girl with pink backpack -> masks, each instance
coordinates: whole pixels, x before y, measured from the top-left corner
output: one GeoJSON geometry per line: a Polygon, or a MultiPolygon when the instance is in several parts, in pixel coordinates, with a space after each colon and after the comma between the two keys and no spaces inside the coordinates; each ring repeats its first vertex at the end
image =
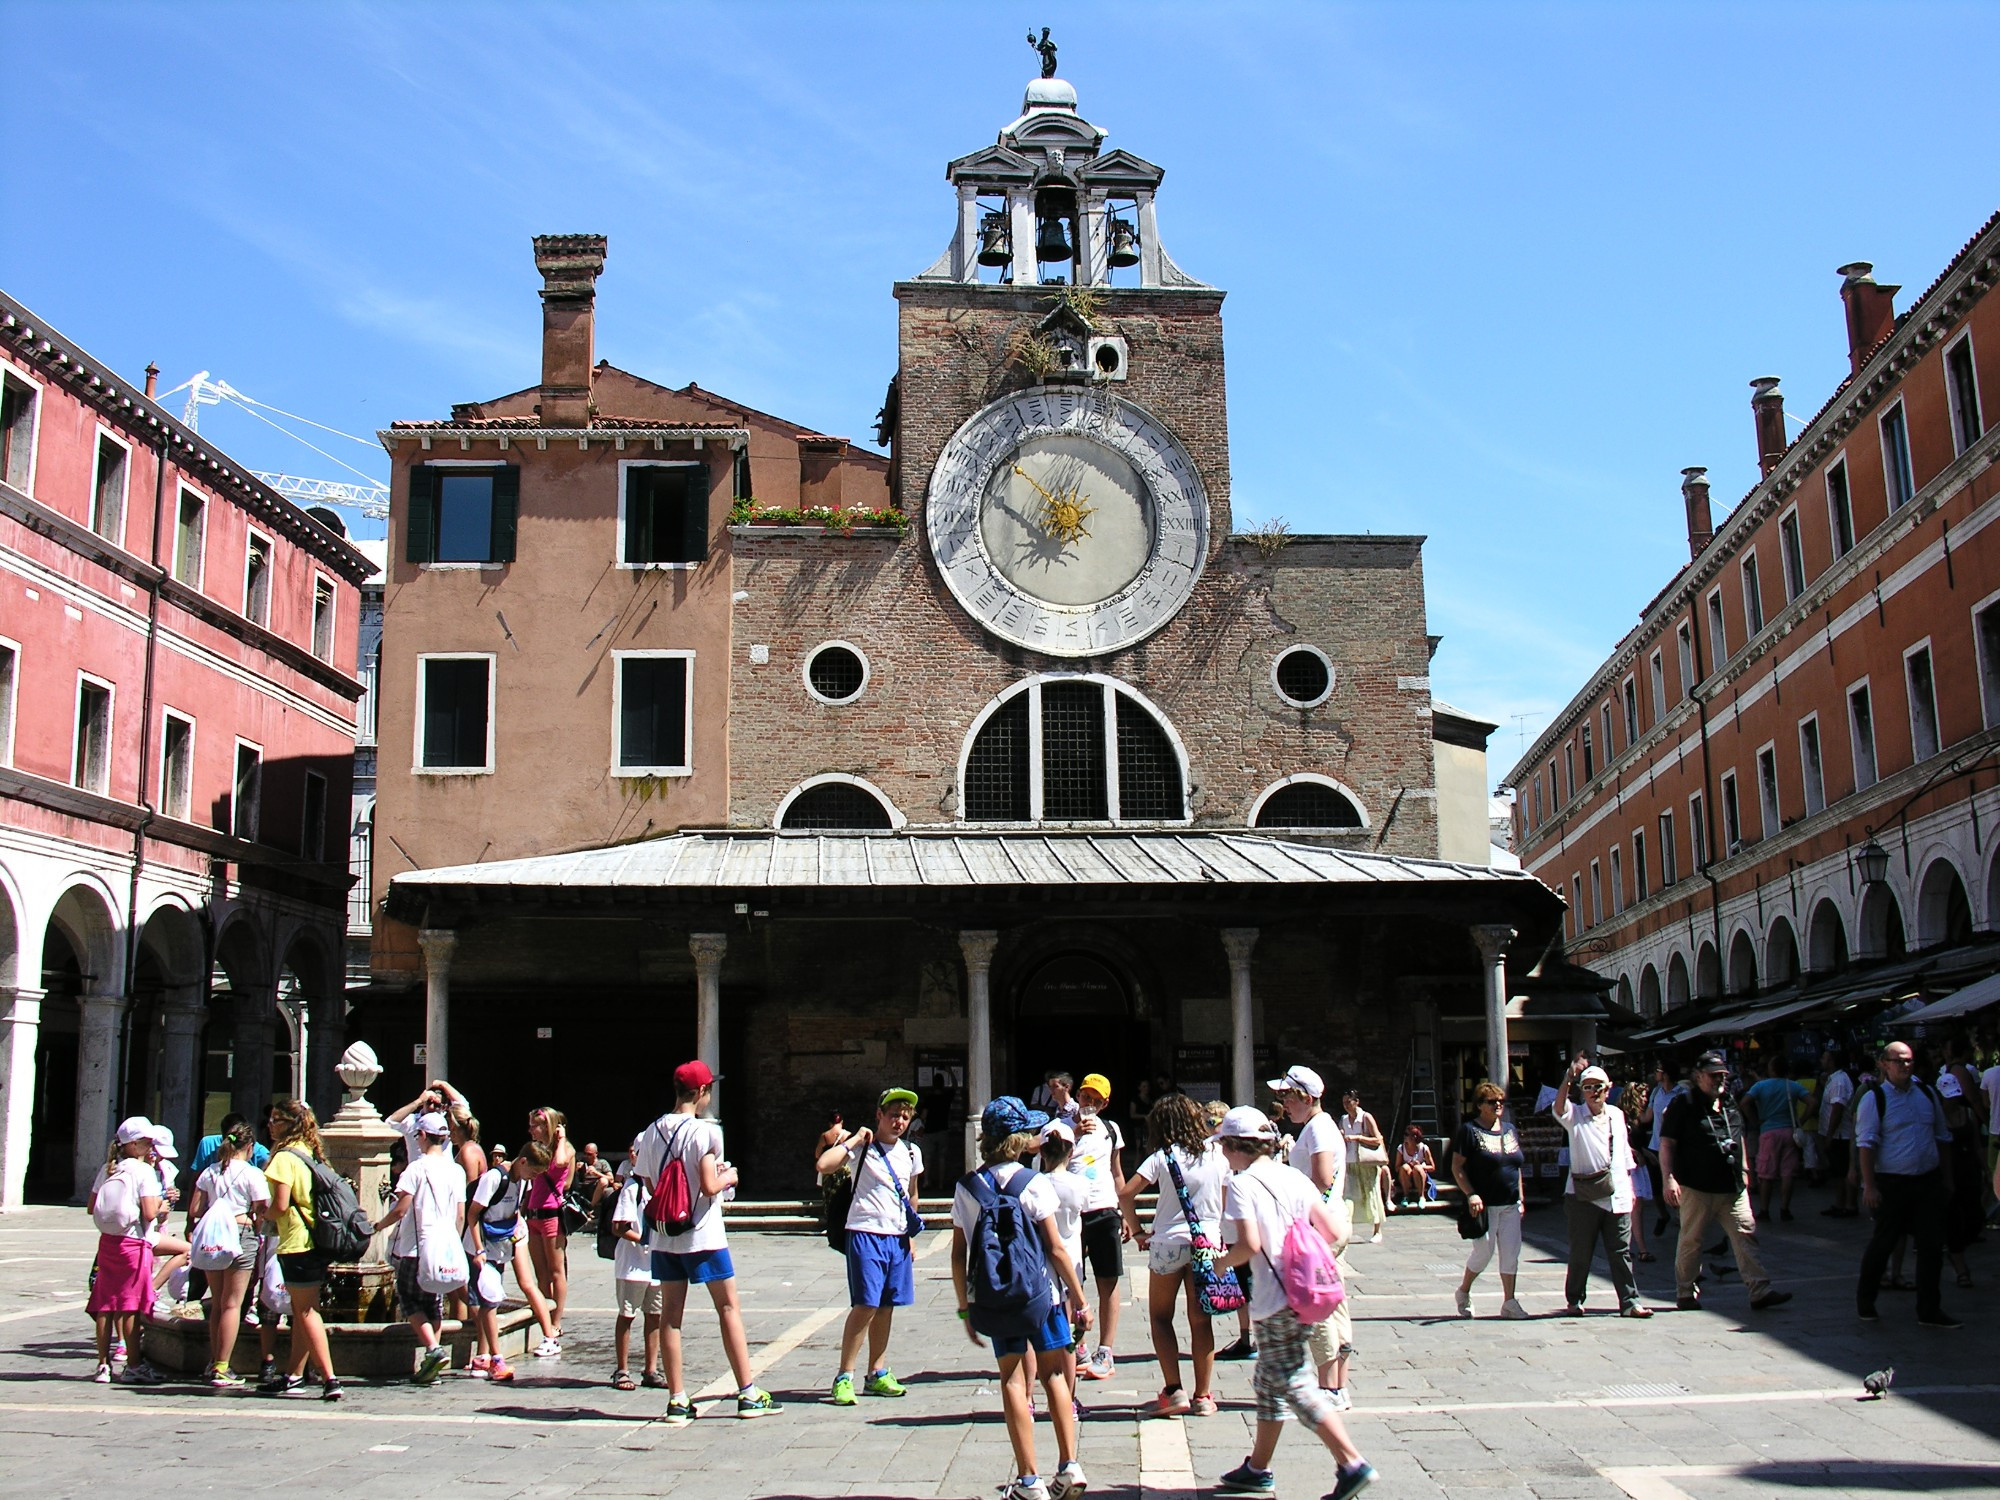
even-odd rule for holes
{"type": "Polygon", "coordinates": [[[1220,1478],[1217,1495],[1266,1495],[1276,1493],[1270,1465],[1288,1410],[1312,1429],[1336,1460],[1339,1475],[1328,1500],[1346,1500],[1375,1479],[1375,1472],[1354,1445],[1329,1395],[1320,1388],[1309,1358],[1307,1325],[1325,1320],[1345,1297],[1332,1250],[1339,1231],[1338,1221],[1309,1178],[1275,1159],[1279,1133],[1271,1121],[1254,1106],[1229,1109],[1213,1135],[1232,1173],[1224,1189],[1223,1234],[1229,1248],[1217,1268],[1255,1264],[1250,1302],[1257,1352],[1253,1381],[1257,1419],[1252,1451],[1243,1464],[1220,1478]]]}

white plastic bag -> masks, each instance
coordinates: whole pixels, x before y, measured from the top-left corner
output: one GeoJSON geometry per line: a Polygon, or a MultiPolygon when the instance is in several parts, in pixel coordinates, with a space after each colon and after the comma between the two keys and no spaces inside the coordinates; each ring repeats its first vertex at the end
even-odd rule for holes
{"type": "Polygon", "coordinates": [[[197,1224],[190,1241],[190,1260],[195,1269],[205,1272],[218,1272],[230,1268],[242,1253],[242,1227],[237,1221],[237,1212],[233,1205],[219,1201],[209,1207],[197,1224]]]}
{"type": "Polygon", "coordinates": [[[424,1291],[440,1295],[461,1290],[466,1287],[469,1277],[469,1263],[462,1243],[432,1185],[427,1183],[412,1209],[418,1216],[417,1281],[424,1291]]]}
{"type": "Polygon", "coordinates": [[[267,1237],[260,1276],[259,1297],[264,1308],[277,1315],[289,1315],[292,1311],[290,1295],[283,1280],[280,1266],[274,1247],[275,1241],[267,1237]]]}
{"type": "Polygon", "coordinates": [[[136,1189],[130,1175],[120,1171],[113,1171],[107,1175],[96,1191],[92,1206],[92,1215],[96,1228],[103,1233],[118,1236],[131,1235],[137,1230],[140,1206],[136,1189]]]}

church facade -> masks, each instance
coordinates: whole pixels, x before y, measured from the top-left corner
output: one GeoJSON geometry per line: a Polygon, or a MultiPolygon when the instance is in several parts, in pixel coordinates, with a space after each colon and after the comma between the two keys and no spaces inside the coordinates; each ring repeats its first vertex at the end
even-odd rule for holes
{"type": "Polygon", "coordinates": [[[719,1110],[755,1193],[801,1187],[812,1115],[856,1106],[893,1081],[919,1086],[933,1140],[948,1141],[990,1093],[1031,1087],[1049,1067],[1110,1074],[1121,1106],[1142,1079],[1245,1100],[1279,1055],[1362,1085],[1386,1119],[1434,1092],[1450,1045],[1479,1046],[1504,952],[1529,965],[1559,924],[1559,898],[1530,876],[1441,861],[1421,537],[1292,536],[1233,527],[1221,292],[1182,272],[1160,244],[1159,167],[1105,144],[1062,79],[1041,78],[993,145],[948,165],[957,215],[945,254],[896,289],[899,364],[880,421],[887,457],[688,386],[674,390],[592,361],[601,237],[539,239],[545,337],[541,385],[382,433],[396,470],[381,679],[373,992],[352,1026],[396,1064],[475,1087],[504,1140],[521,1110],[549,1102],[610,1143],[658,1110],[671,1062],[699,1053],[723,1074],[719,1110]]]}

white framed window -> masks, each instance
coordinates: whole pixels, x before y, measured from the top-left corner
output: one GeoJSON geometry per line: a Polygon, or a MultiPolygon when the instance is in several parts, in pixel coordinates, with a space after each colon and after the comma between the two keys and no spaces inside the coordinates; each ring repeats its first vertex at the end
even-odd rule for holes
{"type": "Polygon", "coordinates": [[[1643,829],[1634,829],[1632,835],[1634,892],[1635,902],[1644,902],[1650,895],[1650,876],[1648,867],[1646,834],[1643,829]]]}
{"type": "Polygon", "coordinates": [[[1609,887],[1611,915],[1616,916],[1623,911],[1625,892],[1622,853],[1621,846],[1613,845],[1609,852],[1609,887]]]}
{"type": "Polygon", "coordinates": [[[614,650],[613,756],[611,769],[614,776],[682,776],[692,774],[691,736],[694,652],[690,650],[614,650]]]}
{"type": "Polygon", "coordinates": [[[1600,863],[1596,860],[1592,860],[1589,866],[1591,889],[1591,926],[1600,925],[1604,919],[1603,884],[1600,863]]]}
{"type": "Polygon", "coordinates": [[[163,710],[162,723],[159,807],[165,816],[185,822],[192,821],[193,777],[196,725],[192,717],[168,708],[163,710]]]}
{"type": "MultiPolygon", "coordinates": [[[[970,823],[1187,822],[1187,758],[1184,746],[1162,713],[1128,684],[1104,674],[1059,673],[1030,678],[995,697],[976,716],[959,753],[959,820],[970,823]]],[[[1330,776],[1300,771],[1269,787],[1245,813],[1248,826],[1363,828],[1369,823],[1361,800],[1330,776]]]]}
{"type": "Polygon", "coordinates": [[[302,802],[302,822],[300,844],[300,856],[307,861],[320,862],[326,858],[326,831],[328,804],[328,782],[323,775],[309,770],[305,772],[302,802]]]}
{"type": "Polygon", "coordinates": [[[1573,873],[1571,883],[1571,897],[1569,915],[1572,937],[1580,937],[1586,925],[1585,910],[1583,903],[1582,878],[1580,873],[1573,873]]]}
{"type": "Polygon", "coordinates": [[[1903,403],[1899,399],[1878,419],[1889,510],[1893,512],[1914,498],[1916,490],[1909,440],[1907,418],[1903,403]]]}
{"type": "Polygon", "coordinates": [[[1532,782],[1532,826],[1538,827],[1545,819],[1544,787],[1540,776],[1536,775],[1532,782]]]}
{"type": "Polygon", "coordinates": [[[273,566],[272,540],[267,536],[251,528],[247,533],[242,614],[253,623],[268,628],[270,616],[271,577],[273,566]]]}
{"type": "Polygon", "coordinates": [[[0,365],[0,481],[25,494],[34,495],[38,446],[38,428],[42,402],[41,383],[9,365],[0,365]]]}
{"type": "Polygon", "coordinates": [[[1602,765],[1608,766],[1615,757],[1614,722],[1612,701],[1607,700],[1600,707],[1600,720],[1602,735],[1600,749],[1602,765]]]}
{"type": "Polygon", "coordinates": [[[1710,864],[1709,833],[1705,818],[1705,800],[1702,793],[1698,792],[1689,796],[1690,826],[1690,842],[1693,872],[1698,872],[1710,864]]]}
{"type": "Polygon", "coordinates": [[[1864,678],[1846,690],[1855,791],[1862,791],[1875,784],[1879,778],[1875,729],[1869,680],[1864,678]]]}
{"type": "Polygon", "coordinates": [[[1964,453],[1982,435],[1983,427],[1970,328],[1945,348],[1944,366],[1955,455],[1964,453]]]}
{"type": "Polygon", "coordinates": [[[1651,655],[1649,669],[1653,717],[1655,723],[1665,717],[1668,705],[1663,652],[1656,649],[1651,655]]]}
{"type": "Polygon", "coordinates": [[[1682,621],[1677,628],[1676,638],[1679,672],[1679,699],[1684,700],[1692,696],[1698,681],[1693,642],[1693,631],[1691,621],[1682,621]]]}
{"type": "Polygon", "coordinates": [[[1748,549],[1740,562],[1743,597],[1743,606],[1747,640],[1756,636],[1764,627],[1765,620],[1759,566],[1754,549],[1748,549]]]}
{"type": "Polygon", "coordinates": [[[1635,679],[1629,676],[1622,681],[1621,690],[1625,735],[1625,746],[1628,751],[1638,742],[1640,729],[1637,689],[1635,679]]]}
{"type": "Polygon", "coordinates": [[[79,788],[109,796],[115,688],[109,681],[79,672],[77,685],[72,760],[72,784],[79,788]]]}
{"type": "Polygon", "coordinates": [[[1549,814],[1552,818],[1560,809],[1562,804],[1561,789],[1558,777],[1558,764],[1553,758],[1548,765],[1549,814]]]}
{"type": "Polygon", "coordinates": [[[1658,818],[1661,889],[1666,889],[1678,882],[1677,859],[1678,855],[1674,826],[1674,814],[1670,811],[1663,811],[1658,818]]]}
{"type": "Polygon", "coordinates": [[[414,773],[428,775],[490,774],[494,769],[495,749],[493,706],[497,661],[494,653],[422,653],[417,657],[417,692],[414,773]]]}
{"type": "Polygon", "coordinates": [[[263,746],[237,737],[235,742],[230,819],[230,832],[237,838],[252,842],[258,841],[261,824],[261,803],[263,746]]]}
{"type": "Polygon", "coordinates": [[[1273,660],[1271,678],[1274,690],[1290,706],[1297,708],[1313,708],[1326,701],[1334,689],[1336,678],[1334,664],[1324,651],[1310,644],[1300,644],[1283,651],[1273,660]]]}
{"type": "Polygon", "coordinates": [[[408,562],[430,568],[476,568],[502,565],[516,560],[521,466],[477,460],[435,460],[414,465],[408,472],[405,514],[405,557],[408,562]]]}
{"type": "Polygon", "coordinates": [[[862,694],[869,682],[870,670],[868,659],[858,646],[844,640],[829,640],[810,650],[802,664],[802,674],[806,690],[816,701],[832,706],[852,702],[862,694]]]}
{"type": "Polygon", "coordinates": [[[0,765],[12,766],[13,758],[20,663],[20,648],[18,642],[0,636],[0,765]]]}
{"type": "Polygon", "coordinates": [[[1936,755],[1942,746],[1930,641],[1929,637],[1904,652],[1905,678],[1908,698],[1914,760],[1920,762],[1936,755]]]}
{"type": "Polygon", "coordinates": [[[1805,590],[1806,580],[1801,532],[1797,510],[1793,508],[1785,512],[1779,519],[1779,539],[1786,603],[1797,599],[1805,590]]]}
{"type": "Polygon", "coordinates": [[[1710,671],[1718,670],[1727,661],[1729,654],[1727,643],[1723,603],[1720,589],[1716,589],[1707,596],[1707,610],[1711,647],[1710,671]]]}
{"type": "Polygon", "coordinates": [[[178,490],[172,570],[175,579],[193,589],[199,589],[202,583],[205,546],[206,498],[197,491],[184,486],[178,490]]]}
{"type": "Polygon", "coordinates": [[[131,466],[129,445],[100,424],[96,429],[96,446],[91,497],[91,528],[97,535],[123,548],[131,466]]]}
{"type": "Polygon", "coordinates": [[[318,659],[329,662],[333,660],[336,626],[336,588],[332,581],[323,575],[315,573],[313,587],[312,632],[312,652],[318,659]]]}
{"type": "Polygon", "coordinates": [[[1989,595],[1972,609],[1972,617],[1975,651],[1979,669],[1983,727],[1990,728],[2000,725],[2000,591],[1989,595]]]}
{"type": "Polygon", "coordinates": [[[1756,752],[1761,835],[1765,839],[1775,838],[1782,829],[1782,820],[1775,743],[1767,743],[1756,752]]]}
{"type": "Polygon", "coordinates": [[[1575,759],[1576,741],[1572,739],[1564,744],[1564,767],[1569,800],[1574,800],[1577,794],[1578,784],[1575,759]]]}
{"type": "Polygon", "coordinates": [[[1844,454],[1827,467],[1825,480],[1832,552],[1836,560],[1846,555],[1854,547],[1855,535],[1848,466],[1844,454]]]}
{"type": "Polygon", "coordinates": [[[1742,830],[1736,773],[1733,769],[1723,773],[1719,781],[1720,789],[1724,851],[1725,858],[1739,851],[1742,844],[1742,830]]]}
{"type": "Polygon", "coordinates": [[[617,544],[617,565],[622,568],[684,569],[697,567],[708,558],[710,471],[701,461],[620,460],[617,544]]]}
{"type": "Polygon", "coordinates": [[[1818,717],[1816,713],[1799,720],[1798,726],[1804,806],[1807,816],[1816,814],[1823,810],[1826,804],[1823,761],[1818,717]]]}

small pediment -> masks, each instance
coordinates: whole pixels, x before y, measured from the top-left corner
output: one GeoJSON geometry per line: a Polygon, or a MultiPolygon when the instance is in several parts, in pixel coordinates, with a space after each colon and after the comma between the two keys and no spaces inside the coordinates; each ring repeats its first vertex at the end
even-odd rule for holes
{"type": "Polygon", "coordinates": [[[947,179],[955,185],[962,180],[981,182],[1029,184],[1039,169],[1038,163],[1003,145],[994,145],[955,160],[947,165],[947,179]]]}
{"type": "Polygon", "coordinates": [[[1106,132],[1065,111],[1035,111],[1013,122],[1001,134],[1001,143],[1022,150],[1044,151],[1059,149],[1079,157],[1095,156],[1106,132]]]}
{"type": "Polygon", "coordinates": [[[1096,332],[1095,324],[1078,312],[1068,299],[1058,299],[1057,305],[1039,322],[1039,329],[1050,336],[1067,335],[1079,338],[1087,338],[1096,332]]]}
{"type": "Polygon", "coordinates": [[[1081,168],[1078,174],[1086,186],[1113,191],[1156,190],[1163,178],[1163,169],[1129,152],[1119,149],[1096,158],[1081,168]]]}

